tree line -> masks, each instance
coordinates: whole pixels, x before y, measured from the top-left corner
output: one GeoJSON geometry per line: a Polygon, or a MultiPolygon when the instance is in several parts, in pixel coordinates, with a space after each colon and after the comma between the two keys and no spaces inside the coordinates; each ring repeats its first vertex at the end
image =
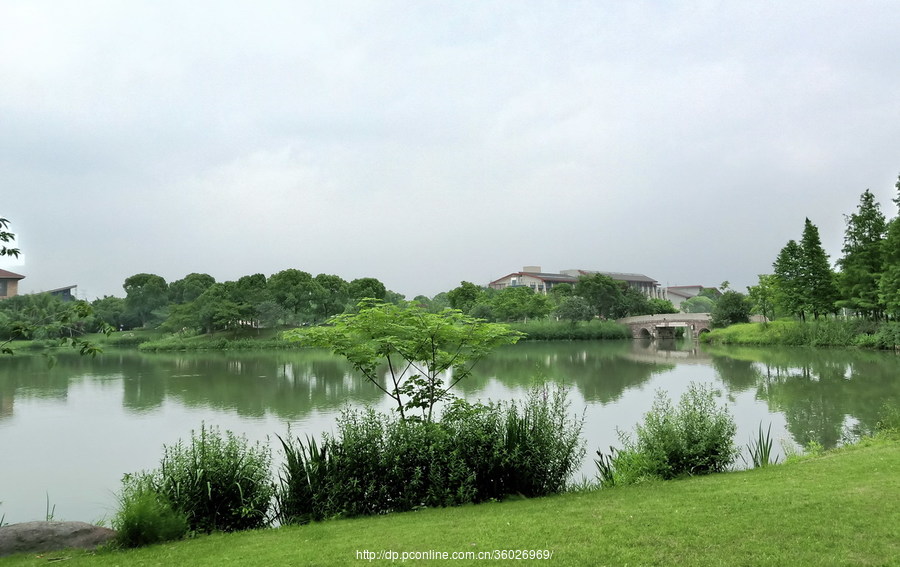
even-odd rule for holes
{"type": "MultiPolygon", "coordinates": [[[[755,311],[769,318],[790,317],[806,320],[810,316],[815,319],[842,312],[874,321],[900,320],[900,214],[888,222],[872,192],[868,189],[861,194],[857,211],[845,216],[846,226],[841,255],[833,269],[821,243],[818,228],[807,217],[799,242],[793,239],[789,240],[778,254],[773,264],[773,273],[760,275],[757,284],[748,288],[748,301],[755,311]]],[[[900,210],[900,177],[895,186],[899,193],[893,200],[900,210]]]]}

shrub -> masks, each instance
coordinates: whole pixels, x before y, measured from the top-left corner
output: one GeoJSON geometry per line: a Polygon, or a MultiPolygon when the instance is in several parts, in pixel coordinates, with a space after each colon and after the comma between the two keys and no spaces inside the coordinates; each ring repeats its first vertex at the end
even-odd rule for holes
{"type": "Polygon", "coordinates": [[[138,547],[182,538],[188,532],[188,521],[186,516],[173,508],[170,502],[163,498],[153,487],[152,479],[146,473],[137,475],[126,475],[123,481],[123,490],[119,497],[119,509],[112,521],[112,527],[117,531],[115,541],[118,546],[129,548],[138,547]]]}
{"type": "Polygon", "coordinates": [[[312,439],[281,440],[286,460],[279,474],[278,517],[282,523],[302,523],[337,516],[371,515],[427,507],[458,505],[502,498],[511,494],[538,496],[564,491],[567,481],[584,454],[580,436],[583,420],[569,414],[566,391],[541,387],[532,390],[524,403],[474,404],[455,399],[444,412],[439,422],[400,418],[371,410],[361,411],[346,410],[338,422],[338,433],[334,436],[325,435],[320,445],[312,439]]]}
{"type": "Polygon", "coordinates": [[[160,469],[152,475],[155,490],[170,503],[173,508],[187,517],[191,530],[208,532],[217,531],[230,531],[259,528],[268,524],[271,501],[274,494],[274,486],[270,477],[270,451],[261,445],[250,446],[245,438],[236,436],[228,430],[223,437],[217,428],[208,428],[203,424],[199,433],[192,432],[190,445],[186,446],[180,441],[171,447],[165,447],[160,469]]]}
{"type": "MultiPolygon", "coordinates": [[[[615,474],[613,484],[629,484],[648,478],[672,479],[686,475],[696,475],[724,471],[740,453],[733,441],[736,430],[735,422],[726,409],[716,407],[711,388],[692,383],[676,408],[662,391],[658,391],[651,410],[645,415],[643,424],[636,425],[635,438],[620,431],[620,440],[625,448],[611,454],[611,466],[615,474]]],[[[604,476],[601,468],[601,483],[604,476]]]]}

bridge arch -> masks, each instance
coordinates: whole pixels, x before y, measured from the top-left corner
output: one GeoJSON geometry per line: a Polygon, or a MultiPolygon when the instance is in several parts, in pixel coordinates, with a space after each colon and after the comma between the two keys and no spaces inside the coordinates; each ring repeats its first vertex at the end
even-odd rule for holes
{"type": "Polygon", "coordinates": [[[675,313],[673,314],[646,315],[620,319],[616,322],[630,327],[633,338],[647,338],[670,337],[675,336],[676,330],[680,328],[689,333],[691,338],[696,339],[700,334],[711,331],[710,313],[675,313]]]}

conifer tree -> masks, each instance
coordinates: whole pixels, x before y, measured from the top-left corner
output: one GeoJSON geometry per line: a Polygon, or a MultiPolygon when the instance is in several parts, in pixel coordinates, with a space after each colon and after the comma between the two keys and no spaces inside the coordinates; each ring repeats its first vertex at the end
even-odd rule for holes
{"type": "Polygon", "coordinates": [[[802,288],[800,286],[800,258],[802,254],[800,246],[793,238],[780,251],[773,265],[775,290],[775,300],[781,310],[805,320],[805,300],[802,288]]]}
{"type": "MultiPolygon", "coordinates": [[[[888,314],[895,319],[900,318],[900,214],[890,222],[887,231],[887,235],[884,241],[882,250],[884,263],[884,267],[879,284],[879,298],[888,314]]],[[[897,188],[898,194],[894,201],[900,210],[900,176],[895,188],[897,188]]]]}
{"type": "Polygon", "coordinates": [[[800,274],[799,287],[803,290],[805,309],[813,313],[815,319],[835,310],[835,302],[838,296],[834,273],[831,268],[827,255],[822,247],[818,229],[807,217],[800,245],[801,250],[800,261],[800,274]]]}
{"type": "Polygon", "coordinates": [[[876,319],[880,318],[883,311],[883,304],[879,295],[879,286],[884,266],[883,244],[887,227],[887,223],[873,194],[867,189],[861,196],[858,212],[845,217],[847,221],[847,226],[842,250],[843,256],[836,262],[841,269],[838,279],[839,290],[841,298],[837,303],[838,306],[850,309],[862,315],[876,319]]]}

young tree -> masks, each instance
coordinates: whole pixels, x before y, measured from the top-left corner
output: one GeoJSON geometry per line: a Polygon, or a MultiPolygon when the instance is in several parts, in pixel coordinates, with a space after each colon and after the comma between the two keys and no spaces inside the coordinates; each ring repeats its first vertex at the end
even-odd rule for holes
{"type": "Polygon", "coordinates": [[[815,318],[835,311],[835,301],[839,298],[835,282],[835,275],[831,268],[827,255],[822,246],[817,227],[807,218],[801,240],[800,275],[800,283],[801,289],[805,290],[805,302],[808,310],[812,312],[815,318]]]}
{"type": "Polygon", "coordinates": [[[841,299],[837,302],[838,307],[848,308],[861,315],[875,319],[880,318],[884,306],[879,296],[879,285],[884,265],[883,245],[887,224],[878,204],[870,191],[866,190],[861,196],[857,212],[845,217],[847,224],[841,258],[836,262],[841,270],[838,278],[838,282],[841,299]]]}
{"type": "Polygon", "coordinates": [[[770,274],[760,274],[758,277],[758,284],[754,286],[748,286],[748,300],[751,306],[751,311],[762,315],[765,320],[770,320],[775,318],[775,291],[776,285],[775,280],[775,276],[770,274]]]}
{"type": "Polygon", "coordinates": [[[327,326],[287,331],[285,337],[305,345],[329,349],[348,360],[351,365],[394,401],[402,419],[414,419],[410,412],[421,410],[424,421],[432,421],[434,405],[448,397],[451,389],[461,380],[470,374],[475,363],[500,345],[516,343],[522,335],[502,324],[486,323],[449,309],[437,314],[428,313],[414,306],[400,306],[376,302],[362,302],[357,313],[345,313],[332,318],[327,326]],[[381,367],[387,366],[387,380],[383,385],[381,367]]]}

